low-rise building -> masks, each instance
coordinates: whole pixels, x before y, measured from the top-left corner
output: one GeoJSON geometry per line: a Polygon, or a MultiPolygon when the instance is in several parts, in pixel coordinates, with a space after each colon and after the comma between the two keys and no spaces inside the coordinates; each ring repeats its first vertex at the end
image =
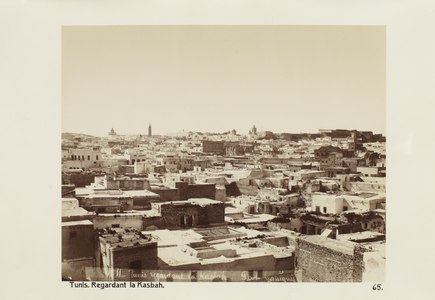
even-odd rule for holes
{"type": "Polygon", "coordinates": [[[116,228],[132,228],[141,231],[143,228],[143,214],[139,212],[133,211],[122,213],[100,213],[93,217],[94,229],[116,228]]]}
{"type": "Polygon", "coordinates": [[[385,248],[383,243],[357,243],[346,239],[338,240],[316,235],[310,236],[301,236],[297,238],[295,257],[296,278],[301,282],[357,282],[370,281],[374,279],[381,281],[385,280],[383,271],[385,266],[385,248]]]}
{"type": "Polygon", "coordinates": [[[151,203],[153,202],[160,201],[160,197],[158,194],[145,190],[129,190],[125,191],[119,190],[88,190],[90,194],[77,196],[79,198],[80,206],[90,211],[94,211],[98,213],[113,212],[121,212],[134,209],[144,210],[151,209],[151,203]]]}
{"type": "Polygon", "coordinates": [[[75,198],[62,198],[62,222],[72,221],[91,220],[95,214],[94,212],[90,212],[80,207],[79,208],[79,203],[77,199],[75,198]]]}
{"type": "Polygon", "coordinates": [[[371,177],[376,177],[380,175],[380,168],[378,167],[372,166],[368,166],[362,167],[364,166],[359,166],[356,171],[364,176],[371,177]]]}
{"type": "Polygon", "coordinates": [[[165,230],[149,231],[143,232],[151,235],[158,243],[159,270],[182,271],[186,272],[185,281],[223,281],[265,281],[274,276],[280,274],[289,281],[294,281],[293,266],[293,253],[294,249],[289,243],[287,236],[278,234],[272,234],[267,236],[260,232],[243,228],[217,227],[189,230],[177,230],[173,231],[165,230]],[[213,271],[215,276],[209,276],[213,271]]]}
{"type": "Polygon", "coordinates": [[[145,269],[149,269],[153,270],[157,269],[158,264],[157,253],[157,242],[153,240],[151,236],[143,234],[139,231],[132,229],[113,229],[99,231],[96,255],[96,266],[100,268],[107,280],[116,280],[117,269],[123,270],[127,269],[131,272],[139,272],[145,269]]]}
{"type": "Polygon", "coordinates": [[[65,158],[62,165],[62,170],[65,171],[76,169],[87,170],[91,168],[96,168],[101,166],[102,156],[100,149],[86,148],[69,148],[65,158]]]}
{"type": "Polygon", "coordinates": [[[199,227],[216,226],[224,224],[225,205],[223,202],[204,198],[194,198],[186,200],[170,202],[154,203],[151,205],[153,206],[152,211],[147,212],[143,220],[143,228],[173,229],[199,227]]]}
{"type": "Polygon", "coordinates": [[[312,193],[312,211],[319,212],[325,214],[339,214],[345,211],[351,210],[366,211],[371,211],[377,209],[383,203],[385,203],[385,195],[381,194],[371,193],[346,193],[338,194],[316,193],[312,193]]]}
{"type": "Polygon", "coordinates": [[[85,280],[86,276],[86,267],[94,267],[95,263],[94,240],[94,232],[93,223],[88,220],[81,220],[79,221],[70,221],[62,222],[62,278],[66,280],[85,280]]]}

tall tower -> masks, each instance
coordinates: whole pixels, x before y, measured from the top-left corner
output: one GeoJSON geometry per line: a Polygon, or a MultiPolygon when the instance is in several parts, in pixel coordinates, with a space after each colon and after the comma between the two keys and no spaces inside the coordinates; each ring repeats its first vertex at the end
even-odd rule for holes
{"type": "Polygon", "coordinates": [[[251,131],[253,135],[257,135],[257,128],[254,126],[256,125],[253,126],[251,131]]]}
{"type": "Polygon", "coordinates": [[[148,137],[151,137],[152,135],[152,129],[151,124],[149,124],[148,131],[148,137]]]}

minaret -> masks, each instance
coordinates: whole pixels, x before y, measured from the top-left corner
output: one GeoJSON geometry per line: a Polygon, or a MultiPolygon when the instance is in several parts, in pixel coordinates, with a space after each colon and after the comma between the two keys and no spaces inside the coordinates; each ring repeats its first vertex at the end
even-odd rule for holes
{"type": "Polygon", "coordinates": [[[149,124],[148,131],[148,137],[151,137],[152,135],[152,129],[151,124],[149,124]]]}
{"type": "Polygon", "coordinates": [[[256,125],[254,125],[251,132],[252,132],[253,135],[257,135],[257,128],[254,126],[256,125]]]}

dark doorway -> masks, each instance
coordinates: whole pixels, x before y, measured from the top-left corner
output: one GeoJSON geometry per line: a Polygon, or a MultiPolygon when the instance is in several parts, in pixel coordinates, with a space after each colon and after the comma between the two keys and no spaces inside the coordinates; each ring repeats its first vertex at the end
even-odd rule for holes
{"type": "Polygon", "coordinates": [[[180,218],[180,225],[181,227],[185,227],[186,225],[186,219],[184,215],[181,215],[180,218]]]}
{"type": "Polygon", "coordinates": [[[187,216],[187,220],[186,222],[188,227],[192,227],[193,225],[193,216],[187,216]]]}

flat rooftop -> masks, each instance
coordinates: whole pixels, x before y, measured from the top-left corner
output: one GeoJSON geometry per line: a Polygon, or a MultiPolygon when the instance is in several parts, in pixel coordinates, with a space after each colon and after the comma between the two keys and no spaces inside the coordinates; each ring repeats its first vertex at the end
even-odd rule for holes
{"type": "Polygon", "coordinates": [[[200,259],[196,257],[190,255],[186,250],[184,246],[175,246],[171,247],[159,247],[158,250],[158,257],[167,264],[171,266],[176,266],[194,264],[199,263],[200,259]]]}
{"type": "Polygon", "coordinates": [[[385,200],[385,194],[381,193],[374,193],[366,192],[363,192],[359,193],[345,193],[341,195],[347,200],[354,200],[367,201],[380,199],[384,198],[385,200]]]}
{"type": "Polygon", "coordinates": [[[124,229],[116,230],[112,229],[109,231],[99,232],[100,240],[104,240],[104,241],[112,246],[112,248],[118,248],[135,247],[148,244],[155,242],[150,235],[145,235],[138,231],[131,229],[124,229]]]}
{"type": "Polygon", "coordinates": [[[237,237],[244,236],[244,234],[233,228],[226,226],[222,226],[220,227],[198,228],[194,229],[196,233],[200,234],[203,238],[204,239],[209,241],[213,240],[232,239],[233,239],[237,237]]]}
{"type": "Polygon", "coordinates": [[[62,227],[75,226],[85,226],[89,225],[93,226],[93,223],[91,221],[87,220],[82,220],[80,221],[74,221],[62,222],[62,227]]]}
{"type": "Polygon", "coordinates": [[[156,197],[156,198],[160,197],[159,195],[150,191],[146,190],[99,190],[86,196],[86,198],[113,198],[134,197],[156,197]]]}
{"type": "Polygon", "coordinates": [[[62,212],[62,217],[66,217],[83,216],[88,216],[96,214],[94,212],[90,212],[81,207],[75,207],[77,208],[69,209],[63,209],[62,212]]]}
{"type": "Polygon", "coordinates": [[[360,177],[363,181],[363,182],[375,184],[381,185],[382,184],[386,184],[386,177],[370,177],[360,176],[360,177]]]}
{"type": "Polygon", "coordinates": [[[100,213],[99,212],[98,217],[121,217],[138,216],[144,216],[144,213],[140,211],[132,210],[133,211],[129,211],[110,213],[100,213]]]}
{"type": "Polygon", "coordinates": [[[88,195],[93,193],[93,189],[92,189],[88,187],[77,187],[76,186],[75,191],[76,196],[81,196],[88,195]]]}
{"type": "Polygon", "coordinates": [[[309,236],[303,236],[299,237],[300,239],[316,245],[322,246],[329,249],[349,255],[353,255],[355,243],[351,242],[347,240],[338,240],[320,236],[321,235],[311,235],[309,236]]]}
{"type": "Polygon", "coordinates": [[[171,190],[175,191],[179,190],[177,188],[173,188],[166,186],[162,184],[157,185],[153,184],[151,184],[151,190],[171,190]]]}
{"type": "Polygon", "coordinates": [[[250,214],[244,213],[244,218],[240,219],[237,220],[237,222],[249,224],[250,223],[266,222],[276,218],[276,216],[268,214],[250,214]]]}
{"type": "MultiPolygon", "coordinates": [[[[371,242],[363,243],[359,244],[361,245],[367,250],[370,252],[375,252],[382,256],[384,258],[385,258],[386,252],[386,245],[385,241],[379,241],[375,242],[371,242]]],[[[364,254],[367,255],[367,253],[364,254]]]]}
{"type": "Polygon", "coordinates": [[[161,202],[158,204],[165,205],[183,205],[188,204],[204,206],[212,204],[216,204],[223,203],[223,202],[206,198],[191,198],[187,200],[175,201],[171,201],[161,202]]]}
{"type": "Polygon", "coordinates": [[[356,241],[361,240],[372,239],[381,238],[385,236],[384,234],[378,232],[368,231],[363,231],[361,232],[352,233],[346,234],[340,234],[337,236],[337,240],[347,240],[356,241]]]}
{"type": "Polygon", "coordinates": [[[193,229],[185,230],[173,230],[163,229],[165,230],[146,231],[142,231],[143,234],[151,234],[157,242],[159,247],[164,247],[182,245],[186,245],[192,242],[204,241],[201,234],[196,233],[193,229]]]}
{"type": "Polygon", "coordinates": [[[376,193],[365,192],[361,192],[359,193],[346,193],[342,195],[347,196],[355,196],[360,197],[365,199],[374,197],[380,195],[376,193]]]}
{"type": "Polygon", "coordinates": [[[374,200],[376,199],[385,198],[385,194],[381,193],[361,192],[356,193],[348,192],[343,193],[333,194],[318,192],[314,192],[312,195],[313,198],[321,199],[325,199],[342,198],[349,200],[364,201],[374,200]]]}
{"type": "Polygon", "coordinates": [[[258,231],[259,230],[249,229],[244,227],[240,227],[236,228],[228,227],[235,231],[241,233],[239,234],[243,234],[243,237],[252,238],[254,238],[260,235],[264,235],[264,232],[258,231]]]}
{"type": "Polygon", "coordinates": [[[225,214],[230,214],[243,213],[244,209],[239,207],[240,208],[229,207],[225,207],[225,214]]]}
{"type": "Polygon", "coordinates": [[[252,248],[228,241],[210,245],[209,250],[212,251],[222,251],[222,255],[215,256],[210,258],[200,258],[195,255],[195,250],[188,246],[184,246],[180,245],[172,247],[159,247],[158,254],[159,259],[171,266],[176,266],[194,264],[209,265],[211,264],[228,263],[249,258],[267,256],[271,256],[273,254],[262,248],[252,248]],[[234,250],[237,256],[226,257],[224,254],[226,250],[234,250]]]}
{"type": "Polygon", "coordinates": [[[62,197],[61,200],[67,202],[74,202],[78,201],[76,198],[72,197],[62,197]]]}
{"type": "Polygon", "coordinates": [[[306,169],[302,169],[296,172],[293,173],[300,174],[318,174],[326,172],[324,171],[316,170],[306,169]]]}

